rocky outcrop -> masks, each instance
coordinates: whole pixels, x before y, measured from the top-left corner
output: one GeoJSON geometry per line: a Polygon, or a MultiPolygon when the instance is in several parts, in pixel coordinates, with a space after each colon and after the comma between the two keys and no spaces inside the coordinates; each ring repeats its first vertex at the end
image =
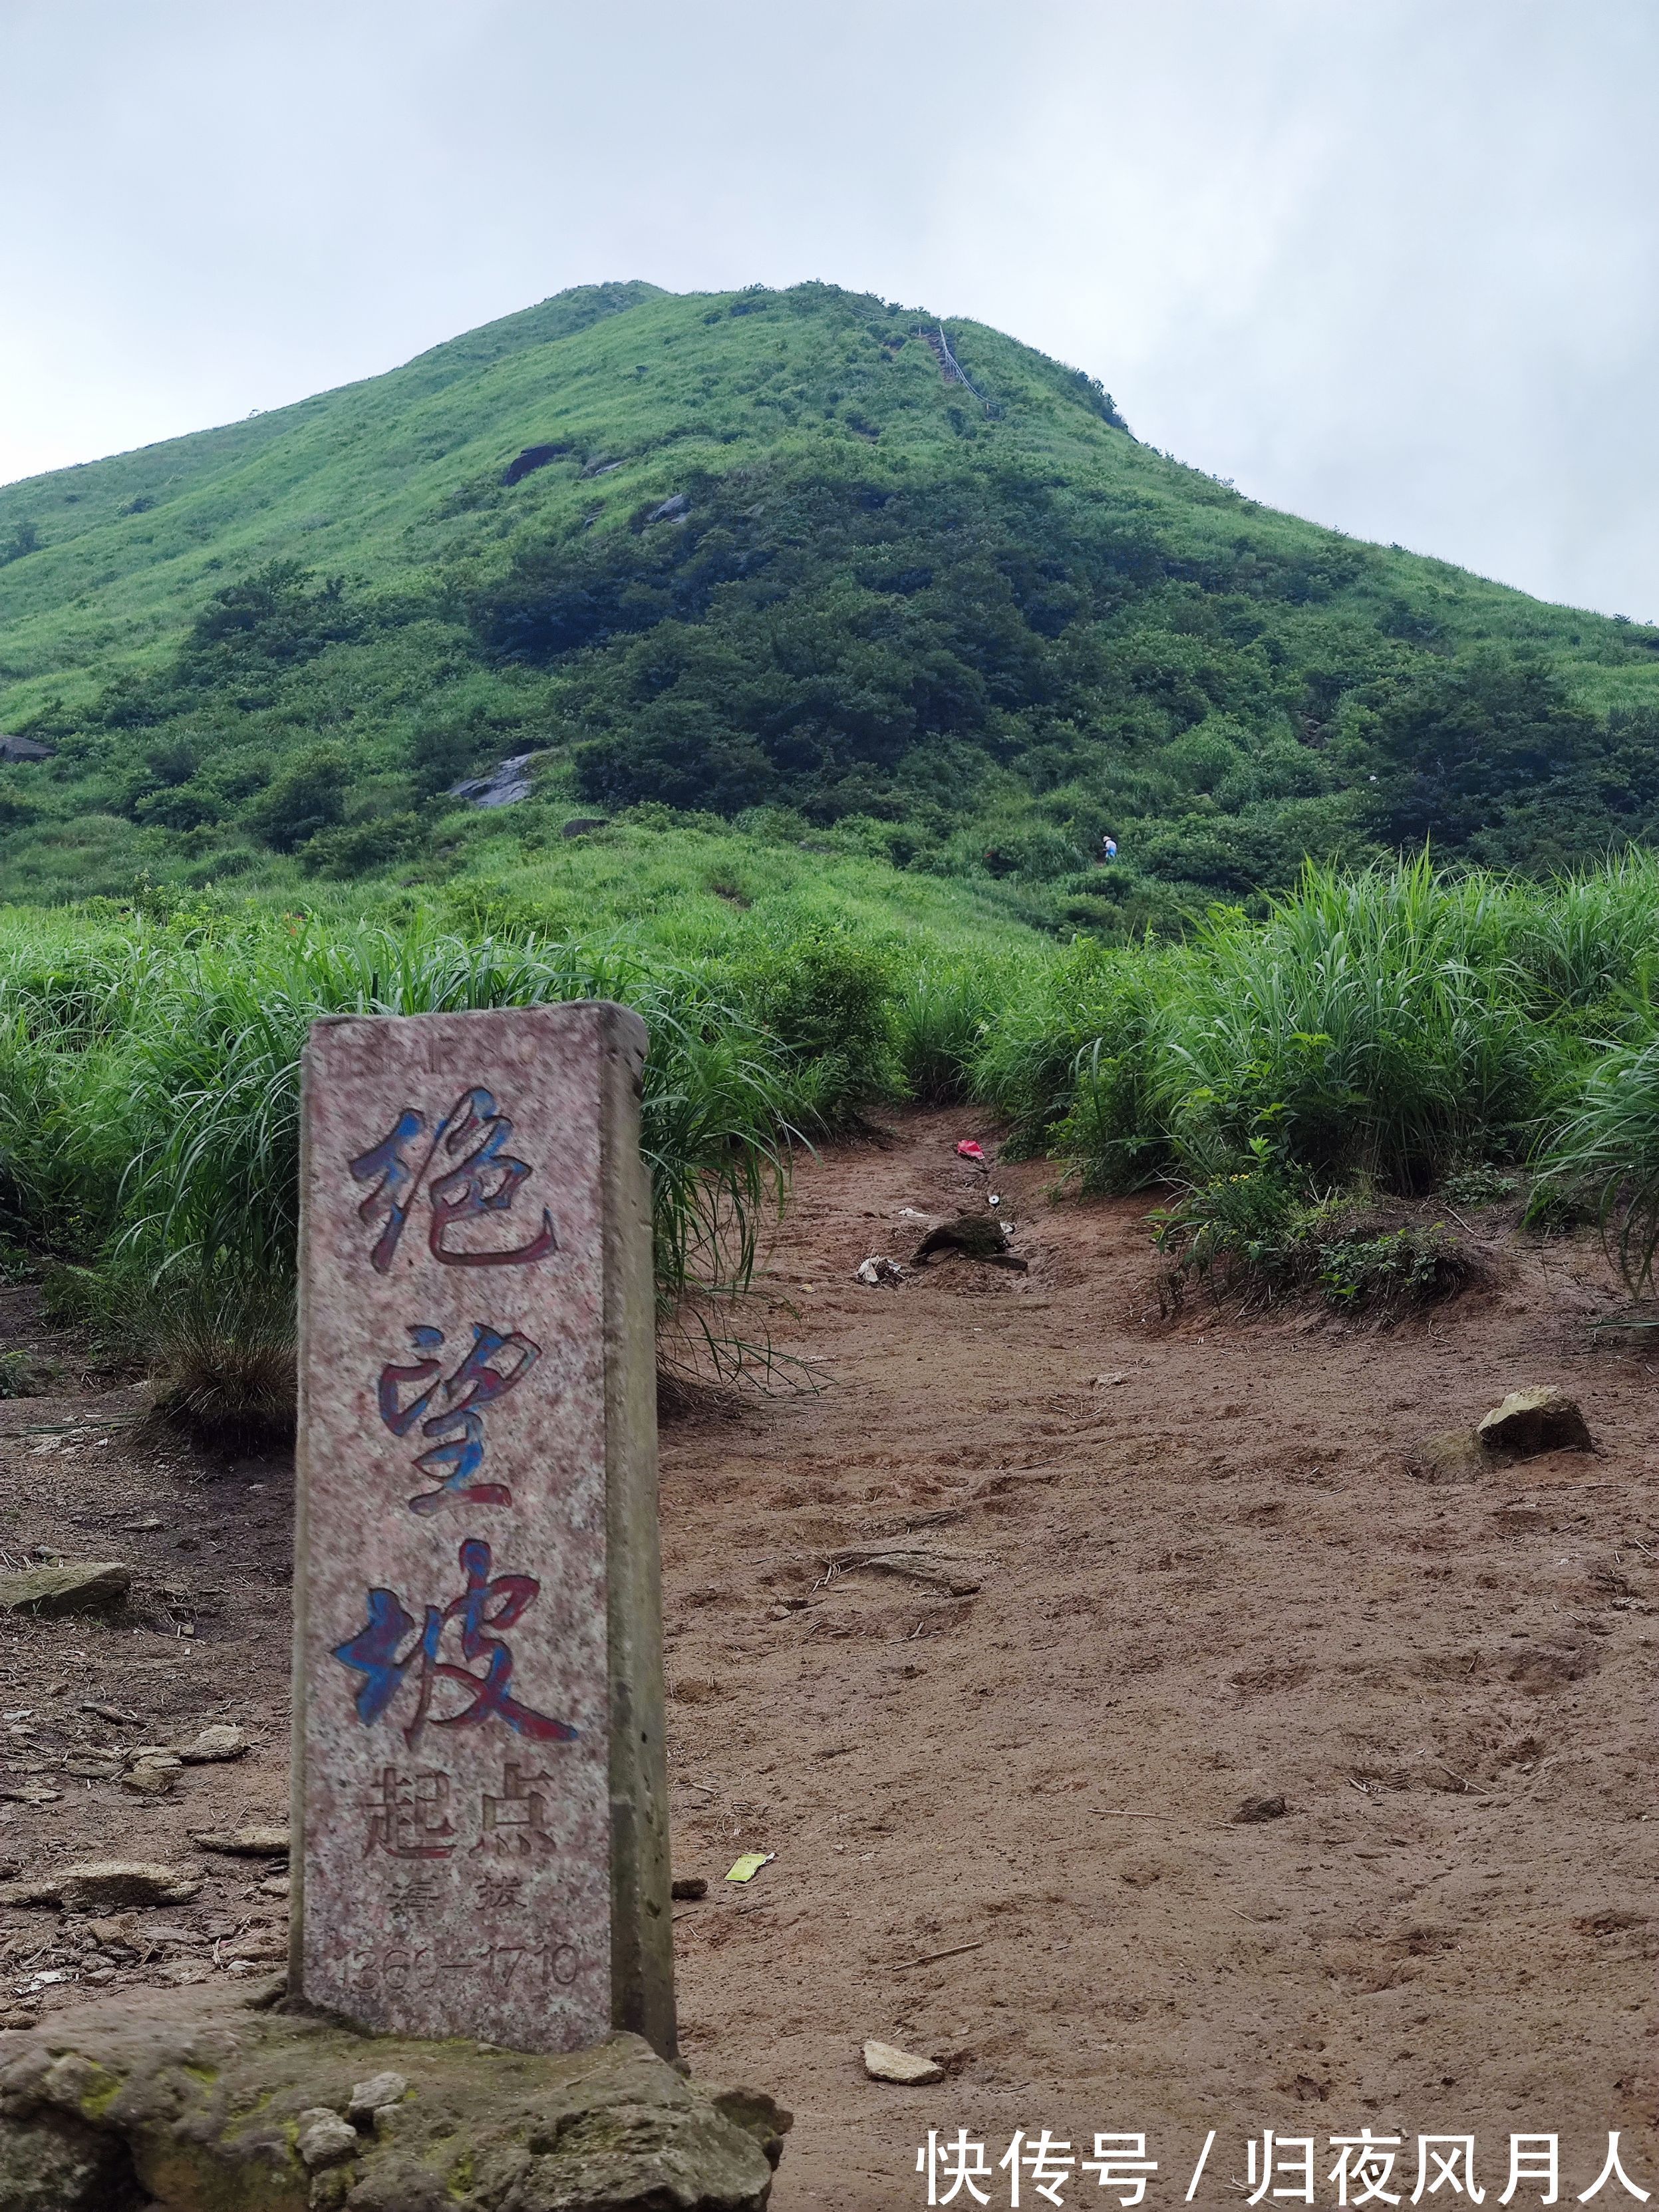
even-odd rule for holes
{"type": "Polygon", "coordinates": [[[708,2089],[685,2078],[631,2034],[568,2057],[512,2053],[465,2041],[435,2043],[361,2035],[321,2019],[281,2010],[276,1990],[239,2000],[220,1990],[141,1990],[58,2016],[38,2029],[0,2034],[0,2212],[763,2212],[788,2116],[757,2092],[708,2089]]]}
{"type": "Polygon", "coordinates": [[[912,1265],[924,1266],[940,1252],[959,1252],[970,1258],[1024,1273],[1029,1262],[1008,1252],[1009,1231],[1006,1224],[994,1214],[963,1212],[932,1228],[923,1237],[914,1253],[912,1265]]]}
{"type": "Polygon", "coordinates": [[[1431,1481],[1454,1481],[1472,1480],[1487,1471],[1492,1462],[1471,1427],[1441,1431],[1416,1446],[1406,1459],[1407,1471],[1418,1479],[1431,1481]]]}
{"type": "Polygon", "coordinates": [[[1562,1450],[1589,1453],[1595,1449],[1583,1414],[1577,1401],[1556,1386],[1540,1386],[1511,1392],[1473,1428],[1448,1430],[1424,1441],[1406,1455],[1406,1470],[1418,1479],[1431,1481],[1455,1481],[1476,1479],[1498,1464],[1562,1450]]]}
{"type": "Polygon", "coordinates": [[[532,795],[533,763],[542,756],[533,751],[509,757],[483,776],[464,779],[448,788],[447,795],[486,810],[520,803],[532,795]]]}

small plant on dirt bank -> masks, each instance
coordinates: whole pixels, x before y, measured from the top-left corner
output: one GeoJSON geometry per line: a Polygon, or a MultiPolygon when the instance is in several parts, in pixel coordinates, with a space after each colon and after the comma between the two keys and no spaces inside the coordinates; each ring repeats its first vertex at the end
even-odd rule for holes
{"type": "Polygon", "coordinates": [[[1451,1239],[1441,1224],[1424,1227],[1416,1224],[1375,1231],[1357,1230],[1318,1242],[1315,1248],[1320,1288],[1329,1303],[1346,1311],[1419,1306],[1451,1296],[1471,1279],[1472,1266],[1468,1254],[1451,1239]]]}
{"type": "Polygon", "coordinates": [[[296,1344],[292,1298],[282,1288],[264,1283],[242,1284],[222,1273],[217,1278],[192,1277],[149,1298],[138,1343],[151,1370],[150,1401],[156,1414],[179,1422],[210,1443],[232,1449],[291,1438],[296,1413],[296,1344]]]}
{"type": "Polygon", "coordinates": [[[1516,1178],[1489,1163],[1480,1163],[1455,1170],[1445,1176],[1441,1187],[1448,1200],[1461,1206],[1475,1207],[1492,1203],[1512,1195],[1518,1187],[1516,1178]]]}
{"type": "Polygon", "coordinates": [[[1200,1283],[1241,1295],[1247,1304],[1260,1305],[1292,1296],[1316,1295],[1340,1311],[1402,1310],[1435,1302],[1462,1289],[1476,1270],[1469,1254],[1438,1224],[1382,1221],[1362,1200],[1317,1194],[1273,1152],[1267,1139],[1257,1139],[1245,1164],[1189,1188],[1175,1206],[1154,1215],[1157,1248],[1168,1263],[1164,1290],[1166,1305],[1180,1306],[1189,1286],[1200,1283]]]}
{"type": "Polygon", "coordinates": [[[1265,1139],[1256,1139],[1246,1163],[1188,1188],[1174,1207],[1154,1213],[1156,1248],[1169,1262],[1172,1286],[1212,1279],[1230,1285],[1243,1280],[1259,1298],[1293,1288],[1304,1271],[1309,1226],[1322,1210],[1307,1188],[1275,1158],[1265,1139]]]}

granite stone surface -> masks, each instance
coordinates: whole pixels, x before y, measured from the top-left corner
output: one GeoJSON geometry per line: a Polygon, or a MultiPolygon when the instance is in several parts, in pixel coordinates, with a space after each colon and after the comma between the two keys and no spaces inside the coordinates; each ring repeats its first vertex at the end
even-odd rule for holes
{"type": "MultiPolygon", "coordinates": [[[[453,1015],[328,1019],[315,1025],[306,1060],[302,1175],[301,1471],[296,1579],[295,1984],[308,2002],[381,2033],[484,2038],[519,2050],[571,2050],[612,2027],[615,1650],[632,1670],[622,1704],[660,1733],[659,1622],[617,1620],[617,1602],[655,1604],[654,1440],[635,1422],[629,1452],[651,1455],[627,1538],[649,1550],[611,1590],[610,1527],[617,1525],[618,1363],[641,1356],[619,1326],[615,1202],[618,1060],[636,1098],[644,1030],[625,1009],[581,1004],[453,1015]]],[[[624,1786],[624,1844],[667,1833],[659,1803],[640,1803],[636,1775],[624,1786]]],[[[650,1865],[623,1884],[629,1912],[659,1915],[650,1865]]],[[[668,1952],[635,1930],[623,1952],[660,1981],[668,1952]]],[[[630,2019],[672,2050],[672,1986],[649,2021],[630,2019]]],[[[623,1128],[624,1194],[638,1213],[637,1143],[623,1128]]],[[[648,1220],[623,1223],[634,1277],[648,1220]]]]}

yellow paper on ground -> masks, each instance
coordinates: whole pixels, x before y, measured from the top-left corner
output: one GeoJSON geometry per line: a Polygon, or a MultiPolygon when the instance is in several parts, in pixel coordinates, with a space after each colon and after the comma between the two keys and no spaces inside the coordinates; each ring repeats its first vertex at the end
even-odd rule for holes
{"type": "Polygon", "coordinates": [[[742,1855],[736,1860],[725,1878],[727,1881],[744,1883],[751,1880],[775,1855],[769,1853],[751,1852],[742,1855]]]}

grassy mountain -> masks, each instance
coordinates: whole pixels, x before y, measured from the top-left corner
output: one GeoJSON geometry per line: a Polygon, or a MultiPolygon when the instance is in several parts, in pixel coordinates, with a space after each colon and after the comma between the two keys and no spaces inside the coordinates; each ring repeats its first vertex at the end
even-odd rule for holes
{"type": "Polygon", "coordinates": [[[1291,880],[1305,852],[1351,861],[1430,840],[1443,855],[1543,870],[1659,833],[1659,630],[1544,605],[1437,561],[1368,545],[1271,511],[1136,441],[1101,386],[999,333],[824,287],[677,297],[638,283],[580,289],[440,347],[390,374],[228,427],[0,489],[0,727],[52,746],[52,759],[0,766],[0,879],[14,900],[128,893],[134,884],[472,883],[480,895],[606,915],[694,888],[712,915],[749,903],[744,867],[799,897],[836,872],[918,927],[1026,921],[1113,931],[1291,880]],[[524,751],[538,755],[531,799],[484,812],[446,796],[454,781],[524,751]],[[575,813],[620,817],[605,855],[559,836],[575,813]],[[1091,866],[1104,830],[1123,851],[1115,870],[1091,866]]]}

